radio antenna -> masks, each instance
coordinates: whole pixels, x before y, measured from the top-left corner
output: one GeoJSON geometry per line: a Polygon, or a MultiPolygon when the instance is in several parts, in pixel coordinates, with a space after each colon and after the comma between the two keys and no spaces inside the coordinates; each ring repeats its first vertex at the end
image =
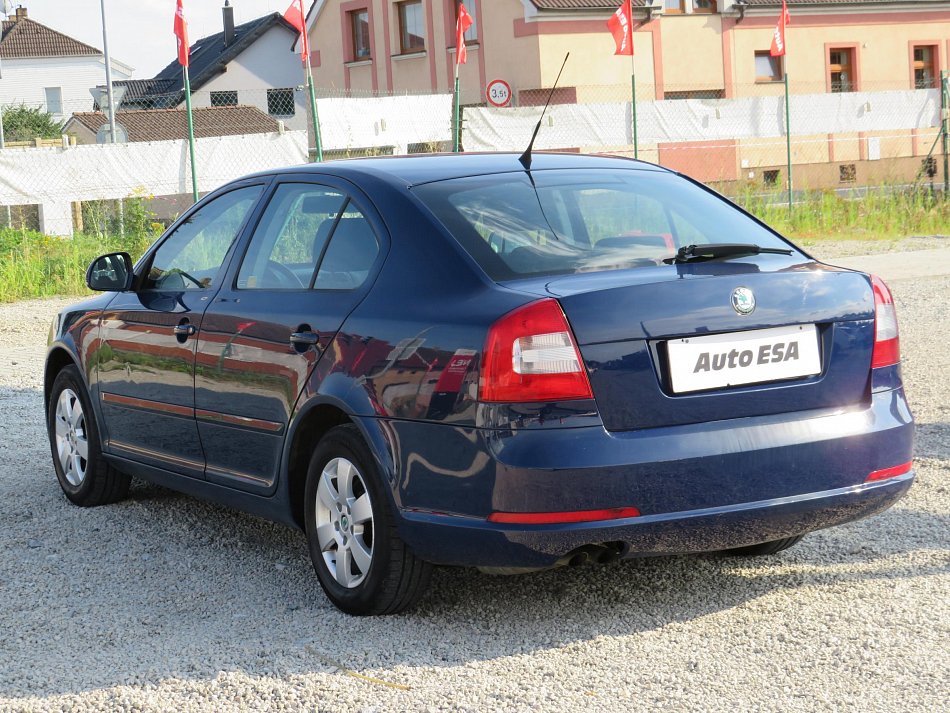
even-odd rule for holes
{"type": "Polygon", "coordinates": [[[534,143],[540,129],[543,118],[558,85],[559,80],[571,52],[567,52],[554,84],[553,85],[533,133],[527,149],[519,158],[520,163],[522,164],[526,171],[530,171],[532,160],[532,152],[534,143]]]}

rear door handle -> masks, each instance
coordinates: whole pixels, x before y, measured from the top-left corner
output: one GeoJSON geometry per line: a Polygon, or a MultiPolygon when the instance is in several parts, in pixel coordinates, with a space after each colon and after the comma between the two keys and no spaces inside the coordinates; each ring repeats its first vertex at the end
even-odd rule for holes
{"type": "Polygon", "coordinates": [[[318,344],[320,335],[312,331],[305,331],[303,332],[295,332],[290,335],[290,343],[295,346],[313,346],[318,344]]]}

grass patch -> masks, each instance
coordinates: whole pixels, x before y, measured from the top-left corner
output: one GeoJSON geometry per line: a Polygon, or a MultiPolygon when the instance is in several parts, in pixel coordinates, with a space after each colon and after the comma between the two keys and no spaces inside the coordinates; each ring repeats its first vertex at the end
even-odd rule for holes
{"type": "Polygon", "coordinates": [[[157,236],[154,232],[127,235],[124,239],[113,236],[76,235],[72,238],[58,238],[27,230],[0,229],[0,303],[30,298],[90,294],[85,284],[85,271],[95,257],[108,252],[126,250],[137,259],[157,236]]]}
{"type": "Polygon", "coordinates": [[[858,199],[843,198],[831,191],[811,192],[804,201],[795,204],[790,214],[787,204],[782,202],[780,196],[748,192],[732,199],[737,203],[782,234],[794,240],[878,240],[897,239],[913,236],[950,235],[950,200],[926,190],[906,191],[888,191],[882,188],[858,199]]]}

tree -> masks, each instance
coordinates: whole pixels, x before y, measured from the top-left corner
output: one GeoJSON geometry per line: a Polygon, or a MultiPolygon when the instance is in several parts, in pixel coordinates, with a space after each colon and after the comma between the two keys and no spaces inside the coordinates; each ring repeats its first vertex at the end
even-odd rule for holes
{"type": "Polygon", "coordinates": [[[36,138],[52,139],[59,138],[63,132],[65,122],[57,121],[53,115],[38,108],[21,105],[3,107],[3,121],[4,137],[6,141],[30,141],[36,138]]]}

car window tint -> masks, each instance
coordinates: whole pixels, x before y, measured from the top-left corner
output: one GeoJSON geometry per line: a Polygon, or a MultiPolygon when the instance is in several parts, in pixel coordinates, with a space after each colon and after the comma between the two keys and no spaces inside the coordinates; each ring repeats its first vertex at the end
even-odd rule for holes
{"type": "Polygon", "coordinates": [[[655,266],[685,245],[719,242],[745,242],[767,247],[788,248],[788,244],[725,200],[676,175],[643,170],[577,169],[533,171],[530,177],[524,172],[452,179],[419,185],[412,189],[492,279],[505,280],[525,276],[564,274],[655,266]]]}
{"type": "Polygon", "coordinates": [[[372,227],[360,211],[350,204],[340,218],[332,234],[330,242],[319,268],[315,284],[316,289],[328,289],[341,290],[358,288],[365,282],[379,252],[379,245],[372,227]]]}
{"type": "Polygon", "coordinates": [[[174,291],[198,289],[206,289],[212,287],[230,247],[237,236],[248,214],[262,193],[262,186],[256,185],[237,189],[229,192],[211,201],[192,214],[165,239],[154,255],[144,288],[174,291]]]}
{"type": "Polygon", "coordinates": [[[311,184],[281,184],[275,191],[250,242],[238,275],[237,285],[238,289],[302,289],[311,286],[314,271],[346,199],[342,193],[325,187],[311,184]]]}

